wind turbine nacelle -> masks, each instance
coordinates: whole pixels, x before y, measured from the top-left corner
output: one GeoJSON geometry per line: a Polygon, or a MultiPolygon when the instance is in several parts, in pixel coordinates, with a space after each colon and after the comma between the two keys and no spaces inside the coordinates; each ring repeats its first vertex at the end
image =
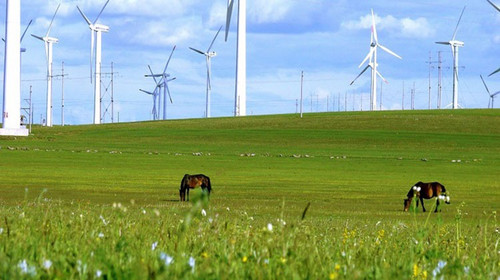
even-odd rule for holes
{"type": "Polygon", "coordinates": [[[105,25],[99,24],[94,24],[92,29],[96,31],[104,32],[108,32],[110,28],[108,28],[110,27],[105,25]]]}
{"type": "Polygon", "coordinates": [[[50,43],[58,43],[58,38],[50,37],[45,37],[43,38],[45,42],[50,43]]]}
{"type": "Polygon", "coordinates": [[[452,40],[454,41],[450,41],[449,44],[453,46],[462,47],[464,46],[464,42],[456,40],[452,40]]]}
{"type": "Polygon", "coordinates": [[[21,53],[22,53],[26,52],[26,48],[22,48],[20,49],[21,53]]]}

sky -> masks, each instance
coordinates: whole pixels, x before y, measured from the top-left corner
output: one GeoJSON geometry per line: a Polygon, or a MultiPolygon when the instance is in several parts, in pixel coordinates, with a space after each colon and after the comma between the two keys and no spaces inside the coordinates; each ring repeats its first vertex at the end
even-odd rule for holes
{"type": "MultiPolygon", "coordinates": [[[[378,79],[378,91],[382,90],[382,104],[376,105],[383,110],[429,109],[429,76],[431,108],[436,108],[438,87],[438,53],[442,62],[442,108],[452,103],[452,55],[450,46],[435,44],[435,41],[450,41],[462,9],[467,6],[455,37],[466,44],[459,51],[459,104],[464,108],[487,108],[489,97],[479,75],[483,76],[492,93],[500,90],[500,73],[487,77],[500,66],[500,14],[485,0],[438,0],[402,1],[376,0],[357,1],[337,0],[255,0],[247,2],[247,115],[294,113],[300,111],[301,75],[303,70],[303,112],[370,110],[370,75],[368,71],[351,86],[350,82],[363,70],[359,65],[370,50],[371,8],[374,12],[379,43],[401,56],[401,60],[379,50],[378,70],[388,80],[387,84],[378,79]]],[[[156,72],[162,72],[174,44],[176,48],[167,71],[175,80],[169,83],[172,102],[167,104],[167,119],[203,118],[205,114],[206,58],[188,48],[206,50],[220,27],[225,24],[227,0],[111,0],[97,22],[110,26],[110,30],[102,36],[103,79],[103,123],[111,122],[111,87],[113,94],[113,122],[129,122],[152,120],[153,98],[138,89],[152,91],[155,85],[152,79],[144,76],[149,73],[148,64],[156,72]]],[[[53,76],[53,107],[53,124],[61,124],[63,111],[65,124],[90,124],[93,120],[93,86],[90,81],[90,30],[75,6],[80,7],[91,21],[95,19],[106,0],[21,0],[21,31],[33,20],[22,43],[27,52],[22,54],[21,94],[23,107],[27,107],[31,87],[35,124],[45,119],[47,65],[43,43],[28,34],[45,35],[57,5],[61,5],[49,35],[60,40],[53,48],[53,76]],[[65,77],[61,78],[63,61],[65,77]],[[61,105],[64,92],[64,111],[61,105]]],[[[227,43],[222,30],[211,49],[218,54],[212,58],[212,92],[211,113],[213,117],[233,116],[236,50],[236,3],[227,43]]],[[[5,30],[5,0],[0,5],[0,29],[5,30]]],[[[2,63],[5,51],[1,47],[2,63]]],[[[499,6],[500,0],[492,0],[499,6]]],[[[494,107],[500,106],[500,99],[494,107]]]]}

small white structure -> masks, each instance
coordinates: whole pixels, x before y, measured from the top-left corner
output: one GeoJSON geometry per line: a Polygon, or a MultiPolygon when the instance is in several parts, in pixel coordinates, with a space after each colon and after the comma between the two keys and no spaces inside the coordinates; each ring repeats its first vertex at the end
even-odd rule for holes
{"type": "Polygon", "coordinates": [[[4,65],[3,105],[2,120],[2,129],[0,129],[0,135],[11,136],[28,136],[29,132],[26,128],[21,126],[21,115],[20,73],[21,62],[20,53],[20,28],[21,6],[20,0],[7,0],[6,3],[5,56],[4,65]]]}

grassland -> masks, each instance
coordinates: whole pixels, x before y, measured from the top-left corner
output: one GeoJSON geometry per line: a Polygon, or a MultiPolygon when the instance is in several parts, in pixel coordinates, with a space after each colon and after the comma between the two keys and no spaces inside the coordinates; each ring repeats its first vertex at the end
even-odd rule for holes
{"type": "MultiPolygon", "coordinates": [[[[96,126],[36,127],[29,138],[0,138],[0,261],[0,278],[205,278],[225,279],[244,278],[315,278],[431,279],[434,275],[470,279],[496,279],[499,275],[500,258],[498,245],[500,234],[495,212],[500,204],[499,174],[500,154],[500,111],[495,110],[425,111],[305,114],[302,119],[295,115],[265,116],[113,124],[96,126]],[[453,204],[444,206],[439,214],[402,213],[402,199],[416,181],[439,181],[447,186],[453,204]],[[178,186],[184,173],[203,173],[211,177],[214,191],[208,203],[197,190],[192,195],[194,203],[178,203],[178,186]],[[310,206],[303,220],[304,208],[310,206]]],[[[429,210],[436,201],[430,199],[426,205],[429,210]]]]}

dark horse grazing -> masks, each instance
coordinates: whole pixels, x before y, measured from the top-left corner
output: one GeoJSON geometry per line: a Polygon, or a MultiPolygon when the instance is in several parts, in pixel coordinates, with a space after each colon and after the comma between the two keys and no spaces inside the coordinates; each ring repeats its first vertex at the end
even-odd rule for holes
{"type": "Polygon", "coordinates": [[[408,211],[412,200],[415,195],[417,196],[417,200],[416,205],[418,208],[418,198],[422,204],[423,212],[426,212],[424,205],[423,199],[429,199],[434,197],[438,197],[436,204],[436,208],[434,212],[438,212],[437,211],[439,204],[439,200],[442,199],[448,204],[450,204],[450,197],[446,194],[446,190],[444,186],[438,182],[434,182],[428,183],[418,182],[410,189],[407,195],[408,198],[404,200],[404,212],[408,211]]]}
{"type": "Polygon", "coordinates": [[[189,201],[189,189],[193,189],[197,187],[201,187],[204,192],[205,188],[208,192],[209,195],[211,191],[211,186],[210,179],[208,176],[201,174],[193,175],[185,174],[181,182],[179,191],[180,193],[180,201],[186,201],[186,191],[187,193],[187,201],[189,201]]]}

